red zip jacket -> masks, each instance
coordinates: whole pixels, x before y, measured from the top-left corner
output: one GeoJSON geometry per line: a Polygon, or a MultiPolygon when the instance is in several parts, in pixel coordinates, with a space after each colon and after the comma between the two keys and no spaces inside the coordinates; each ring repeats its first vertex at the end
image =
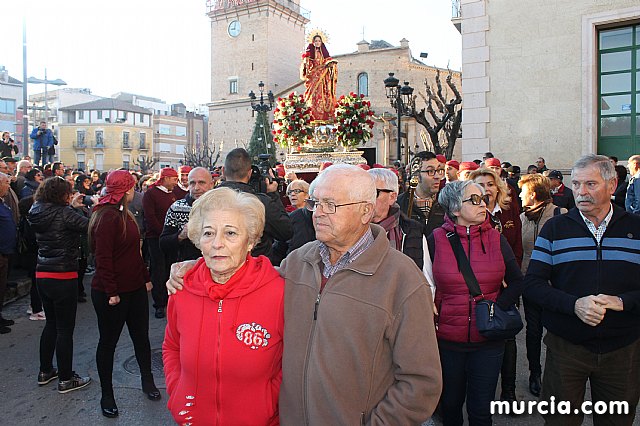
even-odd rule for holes
{"type": "Polygon", "coordinates": [[[224,285],[214,283],[204,260],[200,259],[184,278],[184,290],[170,297],[168,307],[168,319],[163,346],[163,355],[167,392],[169,396],[168,407],[177,423],[199,425],[279,425],[278,398],[282,375],[282,353],[284,281],[265,256],[255,258],[248,256],[245,265],[224,285]]]}

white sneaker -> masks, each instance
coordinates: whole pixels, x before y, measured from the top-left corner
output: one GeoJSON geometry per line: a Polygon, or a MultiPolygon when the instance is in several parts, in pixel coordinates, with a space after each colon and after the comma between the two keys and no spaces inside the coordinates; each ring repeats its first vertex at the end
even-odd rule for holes
{"type": "Polygon", "coordinates": [[[33,314],[30,315],[29,320],[35,321],[42,320],[46,320],[45,314],[44,311],[43,311],[33,314]]]}

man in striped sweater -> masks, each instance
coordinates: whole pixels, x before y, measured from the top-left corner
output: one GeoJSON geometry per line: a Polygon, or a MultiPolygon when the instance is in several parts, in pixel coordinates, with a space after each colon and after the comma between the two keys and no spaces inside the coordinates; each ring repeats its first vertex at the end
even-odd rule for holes
{"type": "Polygon", "coordinates": [[[543,323],[548,332],[544,340],[547,350],[541,400],[550,401],[553,395],[556,404],[561,401],[571,402],[570,415],[545,415],[546,425],[580,425],[584,416],[579,410],[584,398],[586,382],[590,382],[592,402],[627,401],[629,408],[628,415],[617,415],[611,412],[594,415],[594,424],[633,424],[640,388],[640,253],[640,217],[628,213],[609,202],[617,184],[617,175],[608,157],[591,154],[580,158],[573,167],[571,183],[577,207],[565,214],[556,216],[547,221],[537,238],[525,280],[524,296],[541,305],[544,310],[542,315],[543,323]]]}

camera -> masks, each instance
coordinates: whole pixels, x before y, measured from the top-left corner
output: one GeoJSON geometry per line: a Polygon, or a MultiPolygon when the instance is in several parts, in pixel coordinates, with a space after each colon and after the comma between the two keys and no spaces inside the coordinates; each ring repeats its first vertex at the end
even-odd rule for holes
{"type": "Polygon", "coordinates": [[[284,185],[284,179],[278,177],[276,172],[271,167],[269,160],[272,156],[269,154],[258,154],[259,163],[256,165],[252,165],[252,173],[249,183],[256,193],[267,193],[265,178],[271,183],[274,181],[278,182],[278,192],[281,192],[284,185]],[[271,175],[269,172],[271,169],[271,175]]]}

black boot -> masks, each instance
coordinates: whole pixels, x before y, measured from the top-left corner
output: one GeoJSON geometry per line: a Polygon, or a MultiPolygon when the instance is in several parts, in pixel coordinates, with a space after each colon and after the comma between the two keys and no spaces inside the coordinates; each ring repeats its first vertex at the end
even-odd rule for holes
{"type": "Polygon", "coordinates": [[[146,394],[147,398],[153,401],[161,400],[161,393],[157,388],[154,382],[153,376],[146,376],[142,378],[142,391],[146,394]]]}
{"type": "Polygon", "coordinates": [[[118,417],[119,413],[118,409],[116,405],[114,396],[112,391],[108,392],[103,391],[100,403],[103,416],[110,418],[118,417]]]}
{"type": "Polygon", "coordinates": [[[509,402],[509,403],[517,401],[515,390],[516,369],[517,359],[517,349],[515,339],[511,339],[506,341],[505,342],[505,348],[501,372],[501,388],[502,386],[501,400],[509,402]]]}
{"type": "Polygon", "coordinates": [[[541,396],[540,395],[541,389],[541,377],[539,373],[531,373],[529,377],[529,390],[531,394],[537,397],[541,396]]]}

